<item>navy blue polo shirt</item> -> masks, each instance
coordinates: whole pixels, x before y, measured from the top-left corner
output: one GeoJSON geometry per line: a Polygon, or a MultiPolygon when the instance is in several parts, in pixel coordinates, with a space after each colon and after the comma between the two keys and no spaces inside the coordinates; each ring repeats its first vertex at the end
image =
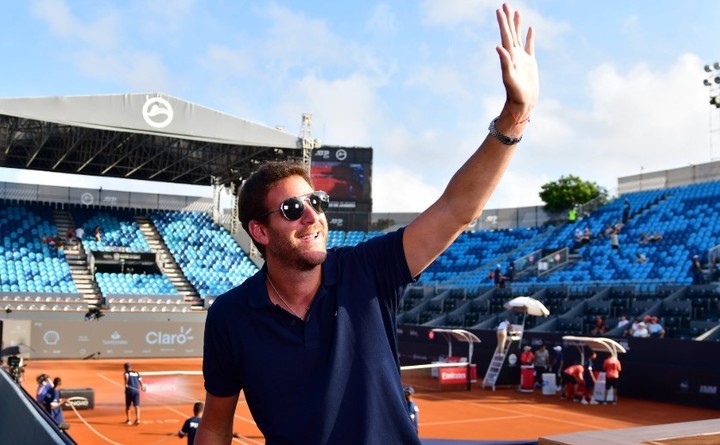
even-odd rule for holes
{"type": "Polygon", "coordinates": [[[185,421],[180,431],[187,437],[187,445],[194,445],[195,436],[198,428],[201,421],[201,417],[194,416],[185,420],[185,421]]]}
{"type": "Polygon", "coordinates": [[[221,397],[234,395],[243,390],[254,419],[269,444],[420,444],[419,440],[407,413],[400,377],[396,333],[396,312],[402,288],[412,280],[403,251],[401,230],[353,246],[329,250],[322,268],[322,282],[310,308],[305,322],[270,302],[265,283],[267,271],[265,267],[238,287],[217,298],[209,310],[205,328],[203,369],[206,391],[221,397]]]}

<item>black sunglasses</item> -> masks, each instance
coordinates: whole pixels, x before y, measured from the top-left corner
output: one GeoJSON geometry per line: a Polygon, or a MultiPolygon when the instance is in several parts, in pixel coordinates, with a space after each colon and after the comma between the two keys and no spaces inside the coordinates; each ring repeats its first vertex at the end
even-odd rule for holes
{"type": "Polygon", "coordinates": [[[285,219],[289,221],[293,221],[297,220],[303,215],[305,208],[305,202],[307,201],[317,214],[321,214],[325,212],[329,206],[330,197],[325,191],[316,191],[314,192],[289,198],[283,201],[280,205],[279,209],[269,211],[259,216],[257,219],[260,219],[274,212],[280,212],[285,219]]]}

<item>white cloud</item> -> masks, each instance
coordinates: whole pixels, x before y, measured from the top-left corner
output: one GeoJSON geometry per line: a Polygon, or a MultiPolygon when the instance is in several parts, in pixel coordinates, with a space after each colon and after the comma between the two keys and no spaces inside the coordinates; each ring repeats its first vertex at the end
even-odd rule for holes
{"type": "MultiPolygon", "coordinates": [[[[610,189],[616,188],[618,177],[639,174],[642,167],[647,171],[670,169],[708,161],[707,96],[699,79],[699,59],[693,55],[680,56],[667,70],[653,70],[643,64],[639,64],[622,73],[610,64],[604,64],[591,69],[586,80],[586,86],[591,105],[586,109],[564,105],[550,98],[542,98],[507,176],[524,177],[527,187],[535,187],[530,195],[518,188],[516,196],[503,185],[504,201],[522,205],[533,205],[535,201],[525,200],[524,196],[536,197],[541,184],[568,174],[574,174],[610,189]]],[[[497,205],[497,200],[493,199],[490,204],[497,205]]]]}
{"type": "Polygon", "coordinates": [[[202,60],[202,63],[208,72],[225,77],[242,76],[248,74],[253,66],[253,62],[249,59],[244,51],[234,49],[223,45],[212,44],[207,47],[206,53],[202,60]]]}
{"type": "Polygon", "coordinates": [[[331,145],[366,146],[374,139],[373,130],[382,126],[383,118],[383,107],[377,96],[375,80],[360,75],[354,75],[345,79],[328,80],[309,75],[297,84],[297,100],[283,104],[284,114],[290,118],[298,117],[304,112],[311,110],[314,117],[313,136],[331,145]]]}
{"type": "MultiPolygon", "coordinates": [[[[495,11],[502,5],[494,0],[424,0],[421,5],[421,9],[425,23],[434,26],[442,26],[457,32],[458,26],[469,25],[464,31],[475,29],[487,32],[491,31],[494,39],[499,42],[495,11]]],[[[521,2],[513,2],[513,9],[521,11],[522,25],[522,33],[526,32],[528,27],[532,25],[536,33],[536,48],[553,48],[563,44],[562,39],[573,28],[567,23],[546,17],[533,8],[534,5],[521,2]]]]}
{"type": "Polygon", "coordinates": [[[78,41],[82,44],[90,47],[107,49],[117,47],[120,39],[119,34],[121,16],[114,10],[102,10],[98,19],[92,22],[83,22],[74,15],[65,0],[37,0],[32,6],[33,13],[48,24],[52,32],[71,41],[78,41]]]}
{"type": "Polygon", "coordinates": [[[397,34],[397,19],[391,8],[386,3],[381,3],[374,7],[372,15],[365,25],[365,29],[369,33],[385,39],[390,39],[397,34]]]}
{"type": "Polygon", "coordinates": [[[429,93],[460,98],[466,97],[470,94],[466,87],[461,75],[455,67],[445,66],[425,66],[420,69],[410,74],[410,76],[407,80],[407,85],[415,87],[423,87],[429,93]]]}
{"type": "Polygon", "coordinates": [[[346,43],[341,42],[331,31],[325,21],[316,19],[311,19],[302,14],[298,13],[272,2],[264,12],[271,21],[270,25],[266,28],[266,40],[262,44],[264,52],[264,57],[272,62],[273,69],[284,71],[294,67],[317,65],[318,69],[329,64],[341,63],[347,59],[347,54],[351,50],[346,43]]]}
{"type": "Polygon", "coordinates": [[[494,12],[498,7],[498,3],[493,0],[424,0],[420,8],[426,23],[450,27],[454,27],[460,24],[467,23],[481,24],[487,22],[489,18],[494,18],[494,12]]]}
{"type": "Polygon", "coordinates": [[[146,1],[143,0],[134,2],[132,15],[138,18],[143,28],[143,33],[154,35],[162,39],[168,39],[170,32],[188,32],[187,24],[188,20],[193,18],[197,13],[194,8],[198,1],[194,0],[158,0],[146,1]]]}
{"type": "MultiPolygon", "coordinates": [[[[124,84],[133,89],[156,91],[166,90],[168,83],[168,74],[161,57],[157,54],[147,50],[135,50],[130,42],[124,42],[121,24],[124,19],[121,10],[109,9],[102,5],[93,10],[81,12],[93,15],[93,19],[80,19],[71,9],[69,4],[63,0],[38,0],[33,5],[33,13],[50,26],[51,32],[62,38],[68,47],[66,51],[78,70],[82,75],[100,82],[113,82],[124,84]]],[[[166,16],[179,16],[192,5],[190,1],[186,0],[176,5],[174,12],[167,12],[166,16]]]]}
{"type": "MultiPolygon", "coordinates": [[[[494,10],[501,4],[494,0],[428,0],[401,8],[392,1],[365,8],[352,33],[337,29],[338,23],[352,23],[352,18],[335,14],[289,2],[251,3],[240,17],[218,17],[219,8],[189,0],[162,0],[146,6],[136,0],[126,7],[100,2],[82,10],[67,0],[36,0],[32,9],[57,39],[50,54],[74,61],[91,89],[114,81],[121,89],[162,90],[181,96],[188,92],[200,103],[269,125],[284,124],[289,133],[298,133],[301,112],[314,115],[313,136],[331,145],[374,146],[375,211],[393,211],[417,202],[409,211],[422,210],[437,197],[453,173],[485,136],[488,122],[499,111],[505,98],[494,48],[498,41],[494,10]],[[153,40],[167,30],[187,29],[187,33],[173,33],[173,41],[153,40]],[[187,84],[185,91],[172,92],[170,85],[187,84]],[[157,25],[156,35],[147,30],[157,25]]],[[[600,33],[576,2],[512,4],[523,12],[523,24],[536,27],[542,91],[539,103],[516,156],[488,207],[538,204],[539,185],[571,173],[612,189],[619,176],[682,166],[709,160],[708,95],[702,84],[702,63],[697,55],[676,52],[688,44],[669,45],[662,37],[676,31],[655,26],[654,16],[638,15],[638,9],[609,11],[601,18],[624,28],[610,35],[600,33]],[[639,53],[637,42],[652,42],[656,47],[639,53]]],[[[678,18],[684,29],[690,19],[678,18]]]]}
{"type": "Polygon", "coordinates": [[[78,70],[88,77],[104,82],[111,81],[125,84],[134,90],[147,91],[166,91],[168,86],[168,73],[162,61],[157,55],[140,51],[121,51],[113,53],[89,50],[87,51],[78,51],[75,56],[75,62],[78,70]]]}
{"type": "Polygon", "coordinates": [[[443,190],[428,184],[419,177],[416,172],[408,169],[401,165],[388,167],[380,166],[374,167],[373,176],[373,212],[419,212],[430,206],[439,197],[443,190]]]}
{"type": "MultiPolygon", "coordinates": [[[[574,174],[612,190],[616,187],[618,177],[640,173],[641,166],[647,171],[661,170],[708,161],[707,91],[703,89],[698,71],[699,59],[693,55],[683,55],[665,70],[651,69],[641,63],[622,73],[607,63],[590,70],[586,79],[586,89],[590,103],[589,108],[574,108],[549,97],[542,98],[508,171],[486,208],[542,205],[538,195],[541,185],[567,174],[574,174]]],[[[397,211],[391,197],[380,198],[383,189],[396,189],[406,182],[414,185],[406,190],[442,190],[453,171],[466,159],[478,133],[469,125],[462,135],[438,128],[417,134],[399,124],[387,129],[381,139],[383,152],[376,151],[376,172],[394,168],[378,165],[381,159],[403,169],[401,173],[391,170],[402,180],[384,183],[393,179],[388,173],[375,176],[375,211],[397,211]],[[445,138],[449,139],[446,144],[438,142],[445,138]]],[[[499,109],[499,98],[486,98],[480,109],[499,109]]]]}

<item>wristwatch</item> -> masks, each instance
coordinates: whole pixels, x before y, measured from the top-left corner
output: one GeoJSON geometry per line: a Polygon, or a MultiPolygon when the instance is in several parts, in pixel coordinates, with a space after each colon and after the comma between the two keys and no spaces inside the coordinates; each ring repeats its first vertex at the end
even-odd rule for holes
{"type": "Polygon", "coordinates": [[[500,118],[496,116],[496,118],[492,120],[488,128],[490,134],[498,140],[505,145],[514,145],[518,143],[522,140],[522,134],[520,137],[516,138],[503,134],[498,131],[496,127],[496,121],[500,118]]]}

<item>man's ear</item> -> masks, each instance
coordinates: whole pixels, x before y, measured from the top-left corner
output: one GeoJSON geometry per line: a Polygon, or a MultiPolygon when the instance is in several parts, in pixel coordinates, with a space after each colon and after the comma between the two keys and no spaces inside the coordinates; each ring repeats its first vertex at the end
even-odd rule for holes
{"type": "Polygon", "coordinates": [[[248,225],[249,231],[250,236],[258,243],[262,245],[268,244],[268,238],[266,226],[255,220],[251,220],[248,225]]]}

